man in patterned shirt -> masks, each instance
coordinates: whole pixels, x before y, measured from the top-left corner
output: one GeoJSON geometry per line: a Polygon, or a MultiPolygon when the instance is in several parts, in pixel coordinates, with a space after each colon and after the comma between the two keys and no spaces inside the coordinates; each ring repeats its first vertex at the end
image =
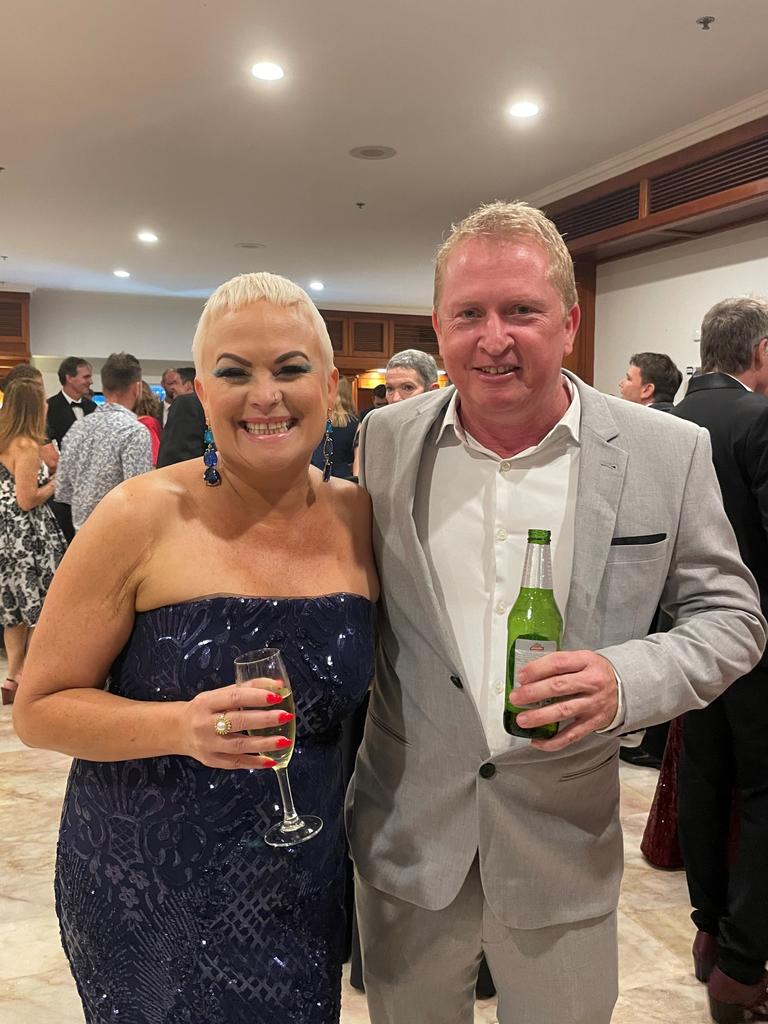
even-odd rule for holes
{"type": "Polygon", "coordinates": [[[71,505],[74,530],[79,529],[104,495],[124,480],[152,470],[150,432],[137,419],[133,411],[141,393],[142,368],[137,359],[128,353],[112,353],[101,370],[102,387],[106,401],[101,413],[84,418],[73,425],[64,438],[56,481],[56,501],[71,505]]]}

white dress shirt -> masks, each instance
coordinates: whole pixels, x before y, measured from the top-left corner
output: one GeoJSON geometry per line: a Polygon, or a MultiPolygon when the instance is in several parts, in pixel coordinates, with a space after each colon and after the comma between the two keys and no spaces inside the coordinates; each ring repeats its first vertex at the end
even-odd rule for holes
{"type": "Polygon", "coordinates": [[[574,552],[575,514],[580,454],[580,401],[577,389],[564,377],[572,401],[562,418],[537,445],[504,460],[467,434],[460,421],[456,392],[451,399],[436,444],[425,449],[414,511],[417,529],[463,662],[465,688],[476,703],[492,756],[522,742],[504,731],[503,718],[506,668],[507,616],[520,590],[528,529],[550,529],[555,599],[565,619],[574,552]]]}
{"type": "Polygon", "coordinates": [[[62,394],[70,406],[76,421],[83,419],[85,415],[82,404],[83,399],[72,399],[67,393],[62,390],[62,394]]]}

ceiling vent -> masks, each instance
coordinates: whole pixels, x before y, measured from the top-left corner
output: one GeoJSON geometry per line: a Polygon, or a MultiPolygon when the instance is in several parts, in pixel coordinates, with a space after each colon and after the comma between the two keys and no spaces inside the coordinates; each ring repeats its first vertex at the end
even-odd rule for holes
{"type": "Polygon", "coordinates": [[[716,155],[699,160],[684,167],[650,179],[650,212],[654,213],[768,177],[768,134],[730,148],[716,155]]]}
{"type": "Polygon", "coordinates": [[[638,183],[597,198],[553,216],[554,223],[567,242],[571,242],[575,239],[596,233],[636,219],[639,215],[639,205],[640,187],[638,183]]]}

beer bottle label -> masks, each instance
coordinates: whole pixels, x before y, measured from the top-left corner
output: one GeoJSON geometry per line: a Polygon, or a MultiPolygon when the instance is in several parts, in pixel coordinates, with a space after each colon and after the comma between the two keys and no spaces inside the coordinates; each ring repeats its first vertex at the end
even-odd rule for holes
{"type": "Polygon", "coordinates": [[[513,644],[514,654],[514,664],[513,689],[508,700],[513,705],[513,693],[520,685],[518,677],[520,670],[526,665],[545,655],[558,651],[557,641],[547,640],[525,639],[518,637],[513,644]]]}

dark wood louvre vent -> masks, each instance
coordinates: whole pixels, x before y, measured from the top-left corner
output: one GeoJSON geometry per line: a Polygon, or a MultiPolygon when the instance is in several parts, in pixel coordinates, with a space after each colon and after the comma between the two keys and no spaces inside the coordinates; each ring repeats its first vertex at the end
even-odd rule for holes
{"type": "Polygon", "coordinates": [[[568,242],[580,237],[587,236],[636,219],[639,215],[640,190],[639,183],[630,186],[597,198],[583,204],[557,214],[552,217],[559,231],[568,242]]]}
{"type": "Polygon", "coordinates": [[[670,208],[768,177],[768,134],[730,148],[718,154],[689,164],[684,167],[650,179],[650,201],[649,212],[653,213],[670,208]]]}
{"type": "Polygon", "coordinates": [[[353,323],[353,348],[355,352],[364,353],[380,353],[384,351],[385,327],[384,322],[366,321],[358,321],[353,323]]]}
{"type": "Polygon", "coordinates": [[[22,335],[22,305],[17,301],[6,301],[0,300],[0,337],[15,338],[20,338],[22,335]]]}
{"type": "Polygon", "coordinates": [[[437,338],[431,325],[421,324],[411,324],[394,322],[394,333],[393,352],[399,352],[409,349],[416,349],[430,354],[434,356],[438,356],[438,347],[437,338]]]}
{"type": "Polygon", "coordinates": [[[340,319],[334,319],[324,318],[325,322],[334,352],[341,352],[343,349],[343,334],[344,322],[340,319]]]}

